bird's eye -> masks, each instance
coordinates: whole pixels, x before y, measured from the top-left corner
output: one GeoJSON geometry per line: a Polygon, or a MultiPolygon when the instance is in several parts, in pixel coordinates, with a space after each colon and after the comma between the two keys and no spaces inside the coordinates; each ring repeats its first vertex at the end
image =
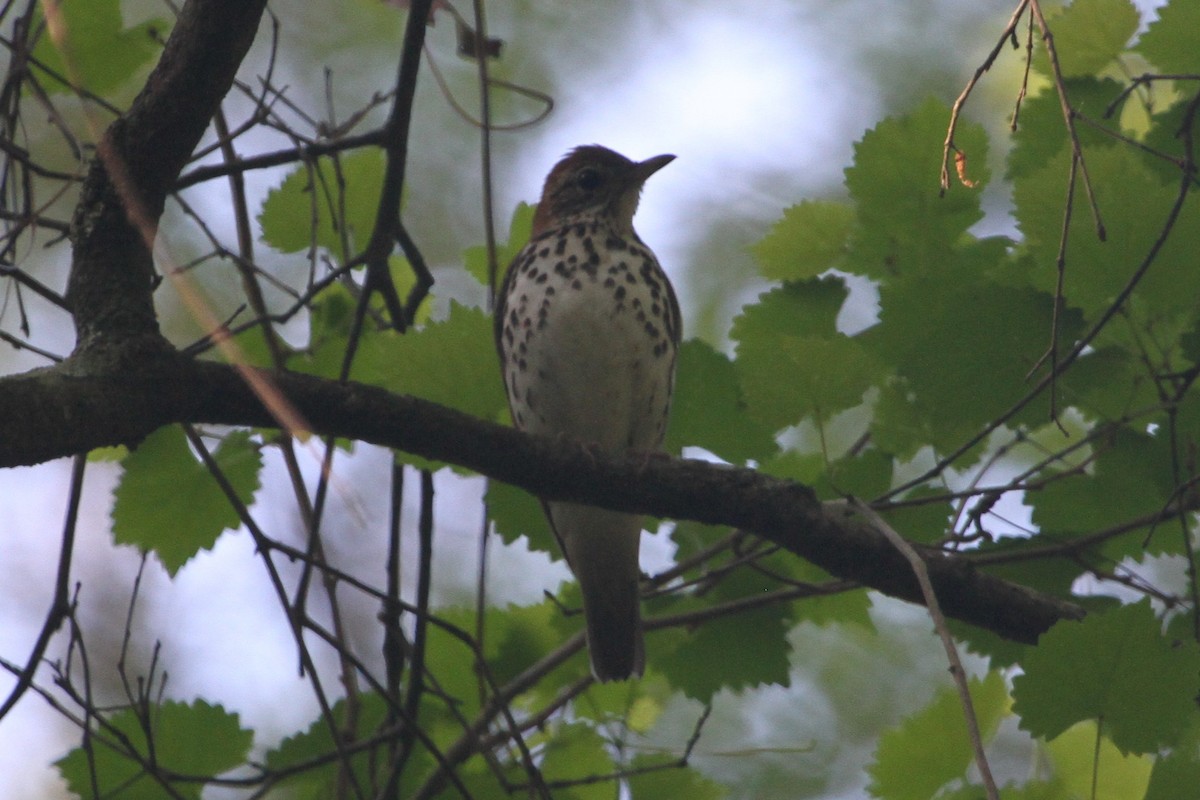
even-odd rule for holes
{"type": "Polygon", "coordinates": [[[585,191],[593,191],[599,187],[603,182],[603,177],[600,172],[592,168],[583,168],[576,175],[576,182],[579,187],[585,191]]]}

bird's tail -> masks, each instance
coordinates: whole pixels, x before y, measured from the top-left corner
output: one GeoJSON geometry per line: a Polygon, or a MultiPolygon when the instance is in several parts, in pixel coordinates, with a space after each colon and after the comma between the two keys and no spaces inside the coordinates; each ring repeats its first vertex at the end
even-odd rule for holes
{"type": "Polygon", "coordinates": [[[571,503],[550,503],[547,510],[571,568],[581,587],[588,645],[593,673],[598,681],[622,680],[642,674],[645,660],[638,587],[640,576],[638,553],[641,529],[641,517],[571,503]]]}

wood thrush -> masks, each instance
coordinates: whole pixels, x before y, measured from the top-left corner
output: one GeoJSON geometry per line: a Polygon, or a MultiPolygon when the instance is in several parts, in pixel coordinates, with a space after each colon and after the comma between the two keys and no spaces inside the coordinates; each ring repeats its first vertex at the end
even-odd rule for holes
{"type": "MultiPolygon", "coordinates": [[[[606,148],[592,145],[574,149],[549,172],[534,219],[531,242],[513,259],[499,293],[495,315],[495,335],[512,416],[517,428],[532,433],[566,436],[610,452],[653,452],[661,446],[668,419],[680,333],[680,311],[671,285],[654,255],[634,231],[632,222],[644,181],[675,158],[665,154],[636,163],[606,148]]],[[[570,568],[580,583],[592,671],[599,681],[620,680],[643,673],[644,653],[639,604],[639,548],[641,517],[562,501],[542,504],[570,568]]]]}

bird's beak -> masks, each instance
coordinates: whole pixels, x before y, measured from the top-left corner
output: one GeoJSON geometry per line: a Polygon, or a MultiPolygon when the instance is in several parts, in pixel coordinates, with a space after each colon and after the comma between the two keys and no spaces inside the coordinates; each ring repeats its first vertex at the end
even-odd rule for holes
{"type": "Polygon", "coordinates": [[[664,167],[677,157],[672,154],[665,154],[652,157],[636,164],[632,174],[635,181],[639,185],[655,173],[664,167]]]}

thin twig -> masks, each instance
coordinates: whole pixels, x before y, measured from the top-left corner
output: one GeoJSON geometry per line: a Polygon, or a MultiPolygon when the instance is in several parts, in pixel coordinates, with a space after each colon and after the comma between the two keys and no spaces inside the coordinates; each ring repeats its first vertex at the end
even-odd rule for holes
{"type": "Polygon", "coordinates": [[[977,767],[979,771],[989,800],[999,800],[1000,796],[987,759],[965,672],[955,644],[947,626],[930,579],[925,561],[910,544],[871,508],[855,498],[850,498],[849,503],[857,511],[869,519],[909,562],[922,591],[929,614],[945,650],[950,666],[950,672],[958,692],[977,767]]]}

